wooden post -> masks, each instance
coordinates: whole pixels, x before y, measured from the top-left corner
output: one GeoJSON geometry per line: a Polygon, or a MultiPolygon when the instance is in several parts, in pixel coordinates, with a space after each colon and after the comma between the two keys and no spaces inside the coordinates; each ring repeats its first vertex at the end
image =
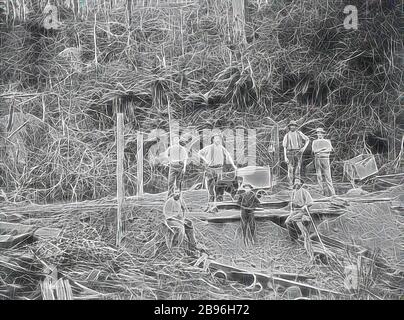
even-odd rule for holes
{"type": "Polygon", "coordinates": [[[143,187],[143,139],[143,135],[140,131],[137,134],[137,180],[138,178],[137,185],[137,195],[138,197],[142,197],[144,192],[143,187]]]}
{"type": "Polygon", "coordinates": [[[240,41],[243,43],[247,42],[246,41],[245,34],[245,0],[233,0],[232,2],[233,16],[233,24],[235,39],[236,41],[240,41]]]}
{"type": "Polygon", "coordinates": [[[117,114],[117,132],[116,136],[117,148],[117,226],[116,241],[116,245],[119,246],[122,237],[122,208],[124,200],[123,172],[124,148],[124,121],[123,117],[122,106],[119,106],[117,114]]]}

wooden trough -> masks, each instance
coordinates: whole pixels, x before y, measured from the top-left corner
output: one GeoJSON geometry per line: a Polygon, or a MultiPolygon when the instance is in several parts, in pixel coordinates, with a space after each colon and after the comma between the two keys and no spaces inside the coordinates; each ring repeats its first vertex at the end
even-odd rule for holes
{"type": "Polygon", "coordinates": [[[242,269],[214,261],[209,261],[209,270],[217,277],[226,279],[230,281],[236,281],[249,287],[253,288],[257,285],[261,285],[262,289],[276,290],[279,288],[285,289],[291,287],[296,287],[300,288],[302,295],[305,296],[327,294],[341,295],[341,293],[334,291],[317,287],[300,281],[306,281],[314,277],[304,275],[283,273],[275,273],[271,275],[256,271],[242,269]]]}

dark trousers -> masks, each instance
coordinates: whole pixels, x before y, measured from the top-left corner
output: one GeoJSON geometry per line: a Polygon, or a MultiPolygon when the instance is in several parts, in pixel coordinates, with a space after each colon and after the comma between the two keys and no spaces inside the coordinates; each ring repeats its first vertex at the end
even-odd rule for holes
{"type": "Polygon", "coordinates": [[[166,243],[170,248],[176,246],[183,244],[183,235],[181,229],[185,232],[186,240],[187,245],[188,243],[188,249],[193,250],[196,248],[197,242],[194,231],[193,222],[189,219],[185,218],[183,222],[179,221],[180,220],[168,218],[166,221],[166,225],[172,230],[168,230],[166,236],[166,243]]]}
{"type": "Polygon", "coordinates": [[[254,243],[256,242],[256,226],[254,214],[254,210],[250,209],[241,209],[241,226],[244,244],[248,244],[249,242],[254,243]]]}
{"type": "Polygon", "coordinates": [[[175,189],[175,188],[181,191],[183,176],[183,165],[170,165],[169,169],[168,180],[168,197],[169,197],[174,193],[175,189]]]}
{"type": "Polygon", "coordinates": [[[221,167],[219,168],[209,168],[206,172],[206,178],[207,186],[209,197],[209,202],[213,202],[217,201],[219,202],[223,201],[223,197],[226,185],[220,185],[219,182],[220,181],[222,177],[222,173],[223,169],[221,167]]]}
{"type": "Polygon", "coordinates": [[[293,182],[294,178],[300,178],[301,171],[302,157],[302,153],[298,150],[287,150],[286,154],[289,162],[288,165],[288,177],[290,185],[293,185],[293,182]]]}

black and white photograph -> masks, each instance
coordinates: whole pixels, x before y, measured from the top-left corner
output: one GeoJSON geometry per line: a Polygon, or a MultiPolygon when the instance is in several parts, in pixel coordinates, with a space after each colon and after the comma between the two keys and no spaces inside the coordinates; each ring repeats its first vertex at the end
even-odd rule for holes
{"type": "Polygon", "coordinates": [[[404,300],[404,211],[403,2],[399,0],[0,0],[0,300],[144,300],[155,304],[147,311],[149,316],[208,317],[212,315],[243,316],[256,314],[249,302],[268,300],[404,300]],[[196,309],[186,303],[202,301],[196,309]]]}

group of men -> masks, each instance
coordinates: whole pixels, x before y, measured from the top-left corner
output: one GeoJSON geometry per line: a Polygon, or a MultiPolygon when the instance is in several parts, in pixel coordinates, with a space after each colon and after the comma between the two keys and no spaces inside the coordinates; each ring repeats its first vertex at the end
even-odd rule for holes
{"type": "MultiPolygon", "coordinates": [[[[296,121],[291,121],[288,125],[289,131],[284,137],[283,141],[284,159],[288,166],[288,177],[291,188],[293,186],[293,182],[296,177],[300,179],[301,173],[301,167],[303,155],[310,142],[309,138],[299,130],[296,121]]],[[[333,186],[330,165],[330,154],[333,150],[330,140],[324,138],[325,136],[325,130],[322,128],[316,128],[317,139],[312,142],[312,151],[314,154],[314,162],[316,171],[317,181],[324,195],[329,196],[335,196],[335,190],[333,186]]]]}
{"type": "MultiPolygon", "coordinates": [[[[293,239],[302,239],[311,258],[314,256],[311,248],[308,231],[306,227],[310,219],[309,207],[314,203],[309,191],[302,187],[301,173],[302,157],[310,142],[309,138],[299,130],[296,121],[290,121],[288,125],[289,130],[283,138],[284,159],[288,168],[288,179],[290,187],[293,191],[291,195],[291,212],[285,223],[293,239]]],[[[181,145],[179,137],[173,137],[171,146],[166,150],[165,155],[168,160],[169,171],[168,178],[168,199],[164,208],[168,228],[184,228],[180,234],[186,235],[191,247],[195,247],[197,242],[194,236],[192,223],[189,219],[185,219],[185,206],[182,199],[182,182],[187,169],[188,155],[187,149],[181,145]]],[[[220,131],[214,131],[211,138],[211,144],[199,151],[197,155],[205,165],[205,181],[208,194],[208,205],[205,211],[215,212],[215,203],[223,201],[225,186],[220,183],[224,167],[226,163],[230,164],[236,173],[237,168],[230,154],[223,145],[223,140],[220,131]]],[[[334,196],[335,192],[332,181],[330,166],[330,154],[333,150],[330,140],[325,139],[325,131],[322,127],[316,130],[317,137],[312,144],[312,149],[316,171],[317,181],[324,195],[329,196],[334,196]]],[[[255,230],[254,211],[260,204],[258,199],[252,190],[244,190],[239,199],[243,236],[244,240],[255,242],[255,230]]],[[[174,232],[171,234],[179,234],[174,232]]]]}

